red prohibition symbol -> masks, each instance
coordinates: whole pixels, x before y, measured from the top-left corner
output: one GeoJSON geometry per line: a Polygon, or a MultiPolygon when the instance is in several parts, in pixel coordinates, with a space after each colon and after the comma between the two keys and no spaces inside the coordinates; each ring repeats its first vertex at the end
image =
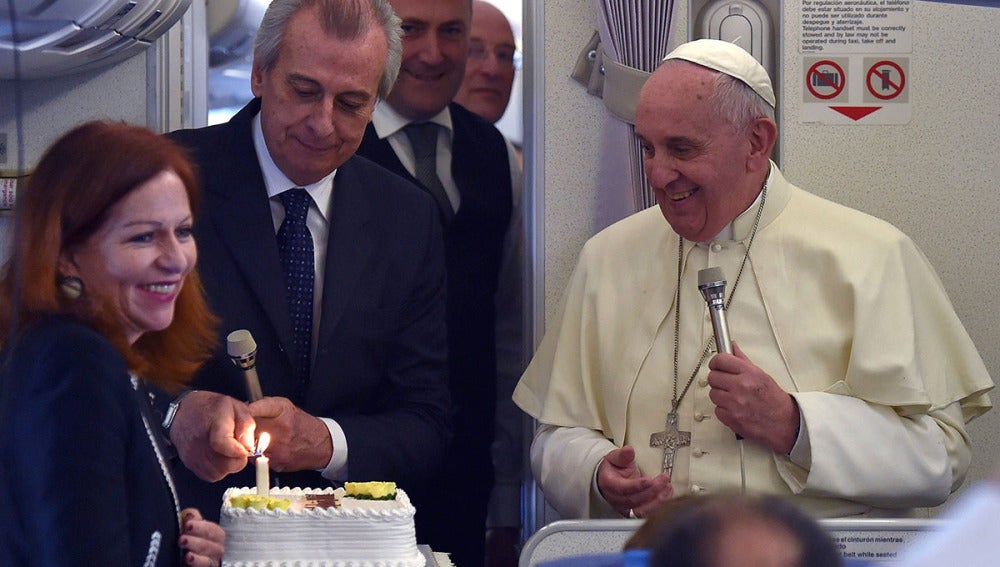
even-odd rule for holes
{"type": "Polygon", "coordinates": [[[828,100],[836,97],[844,90],[846,83],[846,76],[843,70],[838,64],[833,61],[827,60],[821,60],[812,65],[809,69],[806,75],[806,84],[807,88],[812,95],[819,99],[828,100]],[[819,92],[816,88],[831,88],[833,92],[823,93],[819,92]],[[834,71],[821,71],[820,67],[825,65],[832,67],[834,71]]]}
{"type": "Polygon", "coordinates": [[[867,87],[870,93],[877,98],[883,100],[889,100],[899,96],[905,86],[905,75],[902,68],[896,63],[888,60],[884,60],[877,63],[868,70],[867,77],[867,87]],[[891,67],[897,73],[897,77],[893,77],[892,70],[884,67],[891,67]]]}

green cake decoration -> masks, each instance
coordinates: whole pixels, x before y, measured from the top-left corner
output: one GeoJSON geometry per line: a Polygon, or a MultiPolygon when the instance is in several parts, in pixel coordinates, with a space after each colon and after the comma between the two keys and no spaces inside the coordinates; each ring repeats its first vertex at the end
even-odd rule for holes
{"type": "Polygon", "coordinates": [[[396,484],[392,482],[370,481],[372,482],[346,482],[344,485],[346,495],[359,500],[394,500],[396,497],[396,484]]]}
{"type": "Polygon", "coordinates": [[[291,506],[291,501],[286,498],[280,498],[260,496],[255,494],[235,495],[230,500],[230,505],[236,508],[251,509],[287,510],[291,506]]]}

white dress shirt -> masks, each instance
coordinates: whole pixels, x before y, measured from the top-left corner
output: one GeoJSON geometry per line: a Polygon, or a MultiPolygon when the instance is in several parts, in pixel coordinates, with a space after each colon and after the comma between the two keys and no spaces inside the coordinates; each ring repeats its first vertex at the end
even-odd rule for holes
{"type": "MultiPolygon", "coordinates": [[[[311,360],[315,354],[322,310],[322,296],[329,229],[329,220],[326,215],[331,203],[336,169],[321,180],[303,187],[312,198],[313,203],[308,210],[306,222],[313,241],[315,275],[314,284],[312,344],[311,360]]],[[[285,212],[278,195],[288,189],[299,187],[286,176],[274,162],[267,149],[262,130],[259,113],[253,120],[252,126],[254,146],[267,191],[276,235],[285,217],[285,212]]],[[[329,480],[340,481],[348,479],[348,449],[346,437],[340,425],[332,419],[320,416],[316,416],[325,423],[330,433],[332,442],[332,457],[327,466],[319,472],[329,480]]]]}

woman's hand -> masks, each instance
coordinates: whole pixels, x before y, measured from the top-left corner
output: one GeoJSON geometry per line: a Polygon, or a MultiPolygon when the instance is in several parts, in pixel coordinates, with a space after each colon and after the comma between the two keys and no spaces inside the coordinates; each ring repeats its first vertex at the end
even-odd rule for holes
{"type": "Polygon", "coordinates": [[[203,519],[199,511],[194,508],[187,508],[181,511],[181,535],[179,539],[179,544],[183,554],[182,559],[185,565],[200,567],[219,567],[224,553],[225,532],[218,524],[203,519]]]}

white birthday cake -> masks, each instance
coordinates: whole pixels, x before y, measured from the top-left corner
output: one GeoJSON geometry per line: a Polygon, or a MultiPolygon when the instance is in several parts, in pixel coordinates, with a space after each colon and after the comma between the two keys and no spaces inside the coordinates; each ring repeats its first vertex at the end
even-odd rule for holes
{"type": "Polygon", "coordinates": [[[415,510],[404,491],[395,488],[395,497],[388,500],[362,499],[346,494],[343,488],[326,489],[272,488],[268,498],[258,497],[256,488],[229,488],[224,495],[219,524],[226,530],[225,553],[222,564],[226,567],[301,566],[328,567],[423,567],[426,560],[417,547],[414,524],[415,510]]]}

